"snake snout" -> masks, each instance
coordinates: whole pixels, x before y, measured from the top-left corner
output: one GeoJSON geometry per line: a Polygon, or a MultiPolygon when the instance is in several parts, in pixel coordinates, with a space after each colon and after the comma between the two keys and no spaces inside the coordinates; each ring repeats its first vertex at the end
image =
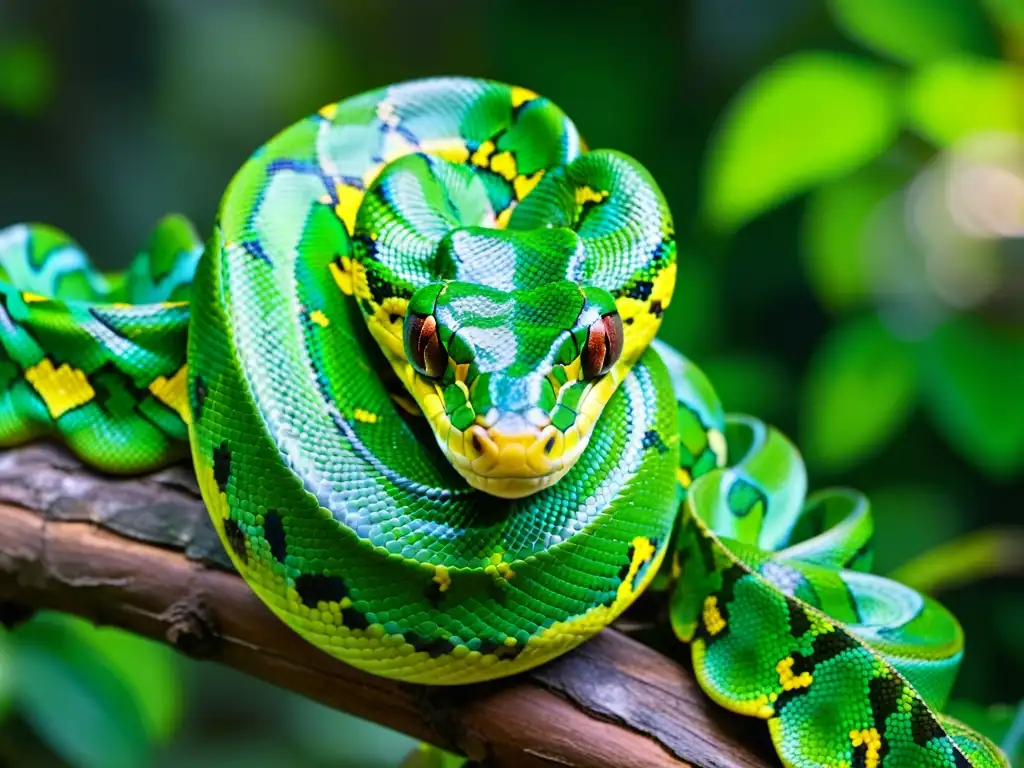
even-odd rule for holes
{"type": "Polygon", "coordinates": [[[540,478],[562,469],[561,450],[562,443],[561,434],[550,422],[550,418],[545,414],[539,412],[526,415],[515,413],[503,414],[488,426],[478,423],[468,429],[466,435],[466,450],[472,472],[483,476],[495,478],[540,478]]]}

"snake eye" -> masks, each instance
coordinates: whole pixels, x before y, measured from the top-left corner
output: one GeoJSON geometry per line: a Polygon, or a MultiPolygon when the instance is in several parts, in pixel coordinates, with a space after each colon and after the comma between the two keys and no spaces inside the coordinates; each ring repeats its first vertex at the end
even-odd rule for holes
{"type": "Polygon", "coordinates": [[[407,316],[404,325],[404,346],[407,357],[413,366],[420,374],[432,378],[439,378],[447,368],[448,356],[439,338],[436,319],[431,315],[422,315],[410,312],[407,316]]]}
{"type": "Polygon", "coordinates": [[[585,379],[590,379],[608,372],[619,359],[623,348],[623,326],[619,312],[612,312],[603,316],[589,327],[586,345],[581,354],[582,373],[585,379]]]}

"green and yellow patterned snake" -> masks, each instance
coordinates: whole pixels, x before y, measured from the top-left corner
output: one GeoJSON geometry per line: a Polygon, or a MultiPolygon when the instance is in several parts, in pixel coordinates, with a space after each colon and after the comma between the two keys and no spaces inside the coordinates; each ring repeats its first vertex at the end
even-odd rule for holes
{"type": "Polygon", "coordinates": [[[748,417],[726,417],[709,382],[693,364],[654,339],[675,287],[676,250],[669,208],[649,172],[623,153],[586,149],[571,121],[551,102],[526,89],[473,79],[443,77],[394,85],[341,101],[291,126],[255,152],[230,183],[205,250],[186,220],[168,216],[124,274],[101,274],[69,237],[46,225],[14,225],[0,235],[0,445],[52,435],[93,466],[117,474],[148,471],[191,454],[210,516],[237,570],[275,614],[321,650],[374,674],[429,684],[465,683],[510,675],[563,654],[609,624],[658,576],[671,585],[671,618],[676,635],[690,644],[696,677],[711,698],[733,711],[765,719],[784,765],[904,768],[1007,765],[995,746],[942,714],[963,651],[961,626],[940,605],[898,584],[867,573],[872,525],[867,501],[852,491],[832,490],[805,498],[806,476],[797,449],[779,433],[748,417]]]}

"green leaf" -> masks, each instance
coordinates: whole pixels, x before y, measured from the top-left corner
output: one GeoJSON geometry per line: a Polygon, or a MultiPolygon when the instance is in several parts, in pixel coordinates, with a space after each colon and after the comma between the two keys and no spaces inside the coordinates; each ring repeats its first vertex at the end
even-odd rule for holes
{"type": "Polygon", "coordinates": [[[705,214],[714,225],[728,231],[783,201],[815,185],[848,174],[884,151],[892,142],[898,129],[894,84],[884,67],[861,59],[825,52],[806,52],[782,60],[753,79],[729,107],[711,143],[705,182],[705,214]]]}
{"type": "MultiPolygon", "coordinates": [[[[1024,560],[1019,556],[1024,549],[1024,528],[987,528],[973,531],[961,537],[943,542],[907,562],[888,574],[888,577],[922,592],[933,594],[996,576],[1012,577],[1024,575],[1024,560]]],[[[919,540],[921,536],[920,531],[929,528],[928,538],[934,535],[934,524],[930,521],[921,520],[922,528],[906,532],[919,540]]]]}
{"type": "Polygon", "coordinates": [[[40,614],[11,633],[16,703],[24,717],[48,744],[74,766],[111,768],[140,766],[149,762],[146,724],[129,688],[103,655],[90,645],[81,641],[79,634],[58,615],[40,614]]]}
{"type": "Polygon", "coordinates": [[[834,311],[850,308],[867,298],[870,290],[866,237],[871,217],[883,200],[898,189],[906,181],[903,174],[873,167],[818,188],[810,195],[803,221],[803,254],[811,284],[824,305],[834,311]]]}
{"type": "MultiPolygon", "coordinates": [[[[1017,27],[1024,28],[1024,4],[1017,0],[982,0],[982,3],[998,27],[1017,27]]],[[[1010,32],[1004,28],[1003,33],[1010,32]]],[[[1018,33],[1022,30],[1017,28],[1018,33]]]]}
{"type": "Polygon", "coordinates": [[[0,106],[25,116],[33,116],[43,110],[50,102],[54,89],[55,76],[52,59],[41,41],[31,39],[0,41],[0,106]]]}
{"type": "Polygon", "coordinates": [[[906,97],[906,112],[910,126],[928,140],[940,146],[948,145],[975,133],[989,131],[1024,133],[1024,69],[1009,64],[985,59],[955,58],[938,62],[920,70],[909,82],[906,97]]]}
{"type": "Polygon", "coordinates": [[[712,382],[719,397],[729,412],[756,413],[761,417],[769,419],[780,413],[781,407],[788,397],[791,387],[784,366],[769,356],[730,354],[711,357],[701,360],[701,368],[712,382]]]}
{"type": "Polygon", "coordinates": [[[909,64],[926,64],[958,52],[994,54],[995,46],[985,18],[975,0],[830,0],[831,11],[838,25],[853,39],[879,53],[909,64]]]}
{"type": "Polygon", "coordinates": [[[697,354],[699,350],[719,347],[724,327],[722,317],[721,288],[715,271],[715,266],[709,259],[700,258],[687,247],[681,247],[679,257],[679,273],[672,299],[659,332],[659,337],[674,347],[687,350],[688,354],[697,354]]]}
{"type": "Polygon", "coordinates": [[[363,765],[397,765],[417,744],[416,740],[386,727],[330,708],[308,699],[293,697],[280,723],[282,732],[289,734],[294,742],[304,744],[306,753],[324,765],[342,764],[363,765]]]}
{"type": "Polygon", "coordinates": [[[174,733],[181,719],[183,694],[178,659],[170,648],[114,628],[99,628],[86,621],[66,616],[68,627],[76,632],[80,641],[90,645],[103,655],[113,672],[121,677],[133,696],[147,727],[147,733],[152,741],[166,742],[174,733]]]}
{"type": "Polygon", "coordinates": [[[935,423],[955,450],[972,463],[997,477],[1009,477],[1024,466],[1024,342],[1019,333],[986,324],[970,316],[961,316],[942,324],[927,341],[924,354],[926,403],[935,423]]]}
{"type": "Polygon", "coordinates": [[[905,344],[894,338],[873,314],[848,321],[832,330],[812,358],[803,399],[802,420],[803,446],[808,462],[826,470],[844,470],[875,451],[904,422],[914,403],[916,388],[916,371],[913,359],[905,344]]]}
{"type": "Polygon", "coordinates": [[[401,764],[401,768],[462,768],[467,763],[467,759],[426,743],[421,743],[407,755],[401,764]]]}
{"type": "Polygon", "coordinates": [[[949,494],[940,488],[928,485],[907,485],[888,486],[873,490],[869,495],[875,526],[873,571],[893,578],[893,571],[912,559],[942,546],[962,533],[965,527],[963,513],[954,503],[949,494]]]}

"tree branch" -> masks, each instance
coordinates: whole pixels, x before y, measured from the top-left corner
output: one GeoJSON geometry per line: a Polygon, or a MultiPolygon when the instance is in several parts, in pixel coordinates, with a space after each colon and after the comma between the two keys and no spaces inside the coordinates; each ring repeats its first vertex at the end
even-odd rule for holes
{"type": "Polygon", "coordinates": [[[56,446],[36,445],[0,453],[0,619],[12,622],[34,607],[65,611],[168,643],[186,654],[223,663],[316,700],[495,766],[706,766],[716,768],[762,768],[776,764],[763,724],[728,715],[701,692],[688,669],[611,628],[576,650],[529,673],[490,683],[453,687],[433,687],[399,683],[365,674],[313,648],[276,619],[233,571],[212,528],[188,467],[175,467],[141,479],[120,479],[93,474],[56,446]]]}

